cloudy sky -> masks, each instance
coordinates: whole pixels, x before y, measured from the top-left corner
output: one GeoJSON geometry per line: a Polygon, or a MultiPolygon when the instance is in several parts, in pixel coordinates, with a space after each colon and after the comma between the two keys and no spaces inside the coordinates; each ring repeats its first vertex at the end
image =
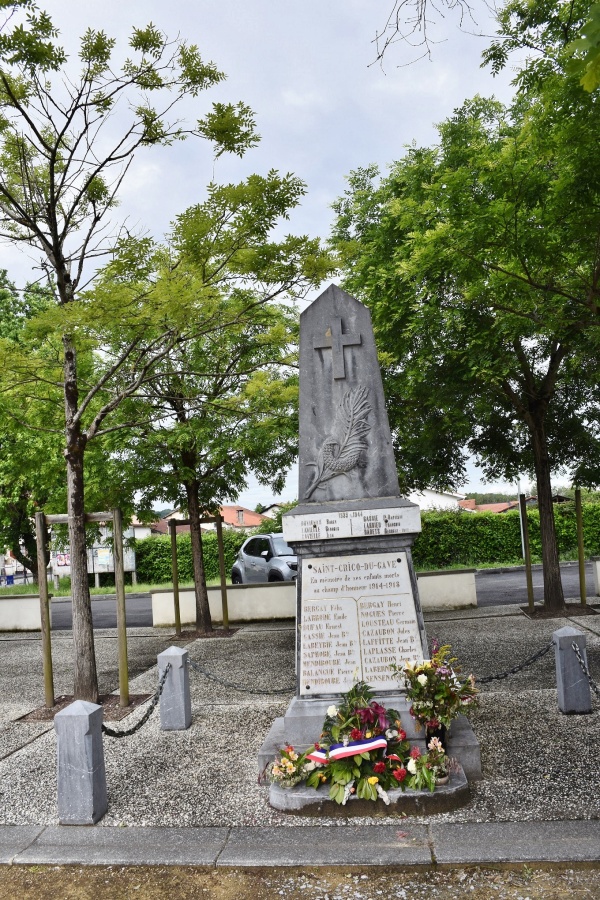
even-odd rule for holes
{"type": "MultiPolygon", "coordinates": [[[[393,0],[231,0],[125,0],[40,0],[40,5],[50,13],[71,56],[77,54],[77,37],[88,27],[106,30],[124,48],[131,27],[153,23],[171,36],[182,35],[227,74],[227,80],[184,110],[193,122],[215,100],[244,101],[254,109],[262,143],[243,158],[222,158],[214,165],[210,148],[199,140],[189,140],[169,148],[152,148],[138,155],[121,193],[120,219],[161,239],[176,214],[203,198],[208,181],[239,181],[252,172],[266,173],[271,168],[296,174],[307,183],[308,194],[285,228],[292,232],[327,237],[332,220],[331,204],[343,191],[350,170],[375,162],[383,169],[401,156],[407,143],[428,144],[435,140],[435,123],[443,120],[468,97],[477,93],[510,98],[510,73],[496,79],[480,67],[480,54],[488,40],[475,35],[494,32],[482,2],[476,11],[477,21],[465,21],[461,32],[457,15],[450,12],[433,26],[432,58],[404,65],[412,57],[398,46],[390,49],[383,68],[375,63],[374,33],[385,25],[393,0]]],[[[31,262],[16,250],[0,245],[0,263],[19,284],[31,276],[31,262]]],[[[253,487],[239,499],[250,506],[273,499],[263,488],[253,487]]],[[[284,499],[294,498],[296,487],[293,475],[284,499]]],[[[474,471],[471,487],[478,490],[478,478],[474,471]]]]}

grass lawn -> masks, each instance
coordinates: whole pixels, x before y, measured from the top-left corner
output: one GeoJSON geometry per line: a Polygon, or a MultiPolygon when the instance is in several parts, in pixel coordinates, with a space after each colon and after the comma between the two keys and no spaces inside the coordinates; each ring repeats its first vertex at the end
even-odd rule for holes
{"type": "MultiPolygon", "coordinates": [[[[30,583],[0,587],[0,596],[8,596],[37,594],[37,585],[30,583]]],[[[125,593],[145,593],[159,588],[172,589],[172,582],[162,584],[155,584],[139,583],[135,585],[125,584],[125,593]]],[[[52,584],[49,584],[49,591],[51,595],[56,597],[65,596],[70,596],[71,591],[70,578],[61,578],[59,589],[55,589],[52,584]]],[[[91,596],[104,595],[114,595],[116,589],[111,585],[98,588],[90,587],[91,596]]],[[[179,583],[180,590],[193,587],[193,581],[179,583]]],[[[221,582],[217,579],[207,581],[207,586],[218,586],[221,582]]]]}

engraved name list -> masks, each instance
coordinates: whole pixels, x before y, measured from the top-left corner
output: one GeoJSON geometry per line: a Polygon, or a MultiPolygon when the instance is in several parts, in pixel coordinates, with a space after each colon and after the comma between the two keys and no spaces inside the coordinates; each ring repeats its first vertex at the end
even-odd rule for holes
{"type": "Polygon", "coordinates": [[[302,591],[300,681],[300,693],[305,696],[345,692],[357,679],[362,679],[378,690],[398,690],[398,683],[391,675],[390,664],[421,660],[421,645],[405,551],[390,553],[367,554],[306,559],[302,560],[302,591]]]}

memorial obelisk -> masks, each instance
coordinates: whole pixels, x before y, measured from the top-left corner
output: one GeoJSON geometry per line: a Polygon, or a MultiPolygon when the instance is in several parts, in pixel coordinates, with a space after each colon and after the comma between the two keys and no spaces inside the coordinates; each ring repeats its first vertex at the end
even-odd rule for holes
{"type": "Polygon", "coordinates": [[[284,719],[277,720],[264,749],[282,737],[299,746],[316,741],[328,702],[362,679],[383,696],[398,695],[399,687],[389,665],[428,658],[427,642],[411,553],[412,544],[421,527],[419,507],[401,497],[370,314],[365,306],[333,284],[300,315],[300,382],[299,505],[283,516],[283,534],[298,556],[297,599],[297,691],[284,719]]]}

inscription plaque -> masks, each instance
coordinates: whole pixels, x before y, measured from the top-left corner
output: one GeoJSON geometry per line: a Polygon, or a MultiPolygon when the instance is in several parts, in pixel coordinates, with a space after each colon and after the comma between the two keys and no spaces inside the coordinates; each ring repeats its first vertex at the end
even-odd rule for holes
{"type": "Polygon", "coordinates": [[[360,678],[377,690],[398,690],[399,685],[389,669],[391,663],[402,664],[405,660],[420,661],[423,654],[406,554],[403,550],[395,552],[311,558],[302,559],[301,643],[300,664],[300,696],[344,693],[360,678]]]}
{"type": "Polygon", "coordinates": [[[329,538],[356,537],[417,533],[421,531],[420,511],[418,506],[407,506],[382,509],[355,510],[342,512],[288,515],[283,518],[283,532],[286,540],[321,540],[329,538]]]}

